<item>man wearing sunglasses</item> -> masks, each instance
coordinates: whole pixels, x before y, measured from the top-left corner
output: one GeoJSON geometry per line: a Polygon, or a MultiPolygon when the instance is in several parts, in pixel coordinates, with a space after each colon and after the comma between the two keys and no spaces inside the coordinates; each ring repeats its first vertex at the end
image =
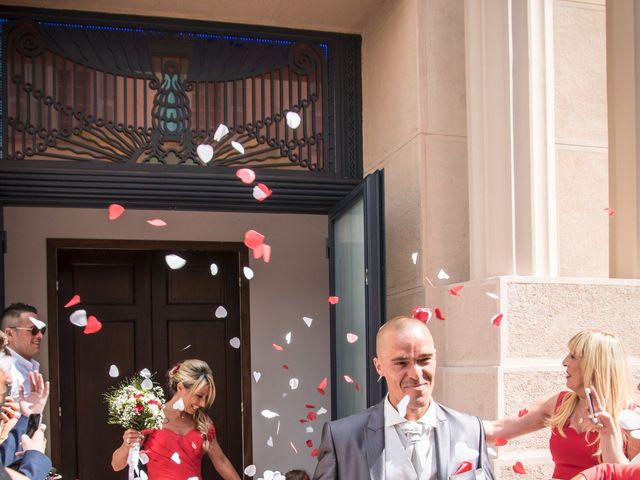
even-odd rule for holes
{"type": "Polygon", "coordinates": [[[7,351],[14,361],[14,368],[11,373],[13,379],[12,396],[17,399],[19,386],[23,385],[25,394],[29,394],[29,381],[24,381],[29,378],[29,372],[39,372],[40,363],[33,358],[39,354],[42,340],[46,331],[46,325],[37,318],[37,308],[24,303],[13,303],[6,308],[2,315],[1,325],[2,331],[8,336],[8,344],[7,351]]]}

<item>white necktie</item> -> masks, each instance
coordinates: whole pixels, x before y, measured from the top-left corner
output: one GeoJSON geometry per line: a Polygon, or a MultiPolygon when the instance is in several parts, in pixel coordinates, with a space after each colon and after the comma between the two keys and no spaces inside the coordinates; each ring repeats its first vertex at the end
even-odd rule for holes
{"type": "Polygon", "coordinates": [[[417,444],[424,436],[424,429],[422,424],[418,422],[406,421],[399,425],[407,440],[408,444],[406,450],[417,474],[417,478],[420,479],[422,471],[422,466],[420,456],[417,448],[417,444]]]}

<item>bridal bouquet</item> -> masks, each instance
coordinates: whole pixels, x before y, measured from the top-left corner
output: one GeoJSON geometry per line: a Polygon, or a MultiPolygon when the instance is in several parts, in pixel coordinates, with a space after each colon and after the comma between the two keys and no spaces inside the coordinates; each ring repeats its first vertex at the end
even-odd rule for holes
{"type": "MultiPolygon", "coordinates": [[[[150,374],[146,375],[137,375],[115,387],[104,395],[108,406],[108,423],[119,425],[126,429],[134,429],[140,431],[147,429],[158,429],[162,427],[165,418],[162,408],[164,401],[163,391],[161,387],[153,383],[150,374]]],[[[130,448],[128,457],[129,471],[129,480],[136,478],[136,474],[140,474],[139,466],[140,456],[140,445],[136,444],[130,448]]]]}

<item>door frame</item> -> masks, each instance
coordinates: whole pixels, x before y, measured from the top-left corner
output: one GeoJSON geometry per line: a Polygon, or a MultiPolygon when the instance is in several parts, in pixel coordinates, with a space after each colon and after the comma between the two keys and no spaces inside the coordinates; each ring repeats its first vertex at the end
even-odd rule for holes
{"type": "MultiPolygon", "coordinates": [[[[239,271],[250,262],[248,248],[240,242],[173,241],[167,240],[69,239],[48,238],[46,247],[47,255],[47,313],[49,333],[49,376],[52,387],[50,393],[50,414],[51,455],[54,465],[61,465],[62,459],[60,387],[58,325],[57,250],[74,249],[113,250],[197,250],[238,253],[239,271]]],[[[241,410],[243,455],[244,466],[253,464],[251,389],[251,366],[250,348],[242,348],[241,353],[241,384],[242,406],[241,410]]],[[[239,294],[240,298],[240,335],[241,345],[250,345],[250,300],[249,281],[240,274],[239,294]]]]}

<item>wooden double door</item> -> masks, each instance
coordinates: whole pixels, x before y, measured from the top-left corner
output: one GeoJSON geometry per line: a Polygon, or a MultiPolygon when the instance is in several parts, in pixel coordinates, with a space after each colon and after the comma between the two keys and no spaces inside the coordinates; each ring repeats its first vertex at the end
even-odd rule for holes
{"type": "MultiPolygon", "coordinates": [[[[166,387],[166,370],[181,359],[198,358],[207,361],[213,371],[217,393],[214,404],[209,413],[216,426],[219,443],[238,471],[242,471],[243,459],[250,460],[251,414],[243,418],[243,411],[251,412],[249,394],[248,366],[249,348],[234,349],[228,340],[238,336],[244,345],[249,345],[248,284],[240,273],[243,265],[247,265],[247,252],[242,244],[86,241],[78,248],[78,241],[49,240],[49,256],[55,258],[57,322],[50,319],[51,331],[50,344],[51,378],[55,382],[51,400],[52,412],[52,452],[56,465],[65,478],[101,480],[125,478],[125,472],[115,473],[110,468],[111,453],[122,442],[122,427],[107,424],[107,411],[103,396],[110,387],[146,367],[154,374],[154,379],[166,387]],[[103,327],[97,334],[87,335],[68,320],[70,313],[81,307],[102,321],[103,327]],[[164,256],[177,253],[188,262],[179,270],[170,270],[164,256]],[[81,295],[82,304],[69,308],[63,306],[75,294],[81,295]],[[120,375],[117,379],[109,376],[110,365],[117,365],[120,375]],[[214,312],[221,306],[227,310],[226,318],[217,318],[214,312]],[[218,272],[214,277],[211,270],[211,263],[216,263],[218,272]]],[[[213,479],[219,478],[206,460],[202,478],[213,479]]]]}

